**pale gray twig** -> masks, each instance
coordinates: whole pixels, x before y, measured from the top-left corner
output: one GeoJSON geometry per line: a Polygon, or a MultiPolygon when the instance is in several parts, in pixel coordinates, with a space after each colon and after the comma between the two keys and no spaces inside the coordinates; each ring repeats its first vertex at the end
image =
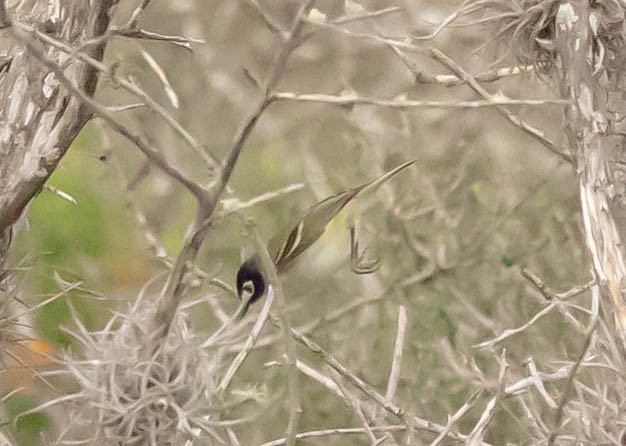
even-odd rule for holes
{"type": "Polygon", "coordinates": [[[576,296],[590,289],[595,284],[595,280],[591,280],[583,285],[576,286],[566,291],[560,293],[553,290],[549,287],[535,274],[523,266],[520,271],[523,277],[530,281],[547,300],[567,300],[576,296]]]}
{"type": "MultiPolygon", "coordinates": [[[[364,434],[364,428],[330,428],[332,429],[327,429],[305,432],[296,434],[296,439],[301,440],[309,438],[315,438],[338,435],[359,434],[364,434]]],[[[407,429],[407,427],[403,425],[392,425],[388,426],[369,427],[372,432],[382,432],[403,431],[407,429]]],[[[287,439],[284,438],[279,439],[264,443],[258,446],[281,446],[287,444],[287,439]]]]}
{"type": "Polygon", "coordinates": [[[369,439],[371,446],[377,446],[378,440],[370,428],[368,420],[364,413],[361,401],[341,383],[342,377],[335,371],[331,369],[335,376],[333,380],[340,391],[342,398],[352,410],[361,424],[364,430],[365,436],[369,439]]]}
{"type": "Polygon", "coordinates": [[[396,6],[390,6],[382,9],[371,11],[364,11],[360,13],[354,14],[348,14],[333,20],[331,23],[334,25],[340,25],[353,22],[366,20],[380,17],[392,14],[403,12],[403,8],[396,6]]]}
{"type": "Polygon", "coordinates": [[[321,384],[340,398],[344,398],[342,391],[335,381],[302,361],[298,359],[296,363],[297,368],[305,375],[317,382],[321,384]]]}
{"type": "MultiPolygon", "coordinates": [[[[262,308],[251,331],[239,353],[234,359],[224,375],[221,379],[217,389],[219,391],[225,391],[229,385],[237,371],[245,359],[252,350],[259,335],[267,320],[274,298],[274,290],[270,285],[262,308]]],[[[210,346],[211,342],[205,345],[202,346],[204,347],[210,346]]]]}
{"type": "Polygon", "coordinates": [[[423,53],[424,51],[422,48],[411,43],[410,39],[402,39],[404,40],[383,37],[372,33],[363,33],[351,31],[332,22],[308,19],[307,22],[312,25],[326,29],[332,30],[354,38],[372,41],[380,45],[393,46],[407,51],[423,53]]]}
{"type": "Polygon", "coordinates": [[[487,404],[479,419],[476,423],[465,444],[467,446],[477,446],[481,444],[486,430],[495,413],[497,405],[503,396],[505,388],[505,377],[508,366],[506,359],[506,352],[504,349],[500,358],[500,369],[498,381],[499,384],[497,393],[487,404]]]}
{"type": "Polygon", "coordinates": [[[512,99],[504,97],[491,96],[490,98],[484,100],[468,101],[446,101],[412,100],[405,97],[401,97],[393,99],[380,99],[361,96],[351,93],[347,93],[338,95],[320,94],[299,94],[288,92],[277,92],[272,95],[273,100],[280,101],[294,101],[299,102],[322,103],[344,106],[367,105],[398,109],[425,108],[441,108],[448,109],[471,108],[500,107],[504,105],[518,106],[522,105],[533,106],[539,106],[556,104],[561,105],[565,105],[569,102],[561,99],[512,99]]]}
{"type": "MultiPolygon", "coordinates": [[[[505,118],[528,134],[532,136],[536,139],[550,151],[558,156],[565,161],[572,163],[572,157],[567,153],[565,149],[560,148],[552,141],[548,138],[542,130],[538,129],[524,121],[504,107],[501,106],[496,108],[505,118]]],[[[451,70],[455,75],[464,80],[464,82],[480,95],[487,99],[491,98],[494,96],[481,86],[474,77],[441,51],[432,47],[429,52],[432,58],[451,70]]],[[[569,103],[569,100],[564,103],[569,103]]]]}
{"type": "Polygon", "coordinates": [[[532,357],[530,357],[525,361],[529,371],[530,376],[533,380],[533,384],[539,393],[549,406],[553,409],[557,409],[557,404],[548,393],[539,374],[534,361],[532,357]]]}
{"type": "Polygon", "coordinates": [[[516,328],[512,329],[506,328],[501,334],[494,338],[472,346],[472,348],[479,349],[492,347],[515,335],[516,335],[526,330],[534,324],[544,316],[548,314],[557,307],[557,302],[552,302],[546,306],[532,317],[531,319],[524,324],[516,328]]]}
{"type": "Polygon", "coordinates": [[[406,331],[407,321],[407,315],[405,305],[399,305],[398,318],[392,365],[388,380],[387,390],[385,394],[386,401],[392,401],[395,395],[400,376],[406,331]]]}
{"type": "Polygon", "coordinates": [[[131,14],[131,16],[126,24],[123,28],[131,29],[136,28],[138,22],[140,17],[144,12],[148,5],[150,4],[151,0],[142,0],[140,4],[135,8],[131,14]]]}
{"type": "Polygon", "coordinates": [[[279,189],[261,194],[247,201],[241,201],[236,198],[221,199],[223,210],[219,215],[221,217],[244,210],[259,204],[276,198],[302,189],[305,185],[302,183],[295,183],[279,189]]]}
{"type": "MultiPolygon", "coordinates": [[[[461,85],[465,84],[467,81],[454,74],[442,74],[430,75],[418,69],[412,61],[398,48],[393,45],[388,47],[399,57],[406,67],[410,70],[414,77],[416,83],[423,84],[435,84],[449,87],[461,85]]],[[[524,66],[522,67],[517,66],[513,67],[503,67],[496,69],[482,72],[472,75],[475,80],[481,82],[493,82],[507,77],[530,73],[534,71],[534,66],[524,66]]]]}
{"type": "Polygon", "coordinates": [[[212,221],[211,217],[224,190],[233,172],[244,145],[260,117],[272,102],[271,95],[281,77],[289,55],[298,47],[298,38],[305,23],[303,19],[313,6],[314,0],[307,0],[299,10],[285,42],[272,63],[265,85],[264,94],[253,107],[250,116],[245,120],[236,134],[229,154],[225,161],[217,182],[214,186],[209,197],[199,203],[196,219],[189,231],[183,246],[168,280],[162,291],[158,305],[155,319],[163,334],[167,333],[175,314],[176,309],[183,295],[186,286],[184,280],[201,247],[212,221]]]}
{"type": "Polygon", "coordinates": [[[287,39],[287,34],[282,28],[271,16],[258,2],[257,0],[244,0],[245,3],[252,7],[252,8],[261,18],[269,30],[274,33],[279,35],[283,39],[287,39]]]}
{"type": "Polygon", "coordinates": [[[14,27],[13,34],[33,55],[38,62],[52,71],[55,75],[57,79],[72,95],[78,99],[96,116],[104,120],[109,126],[132,142],[166,174],[187,188],[198,200],[205,201],[205,190],[199,185],[169,163],[163,155],[151,147],[138,135],[117,121],[109,111],[103,106],[99,104],[75,85],[64,73],[63,68],[47,57],[41,49],[37,48],[29,37],[23,32],[14,27]]]}
{"type": "Polygon", "coordinates": [[[193,50],[191,44],[205,44],[206,42],[204,39],[162,34],[137,28],[112,28],[109,32],[113,35],[128,38],[166,42],[171,43],[191,51],[193,50]]]}
{"type": "Polygon", "coordinates": [[[287,361],[287,373],[290,402],[289,407],[289,418],[286,433],[288,446],[294,446],[299,418],[302,411],[300,404],[300,392],[298,380],[296,345],[290,333],[291,327],[286,312],[286,304],[282,289],[282,284],[279,278],[273,261],[267,249],[256,230],[250,225],[248,225],[248,232],[253,234],[254,243],[256,246],[256,251],[260,257],[262,265],[267,277],[277,296],[277,311],[285,349],[285,354],[287,361]]]}
{"type": "Polygon", "coordinates": [[[569,370],[565,387],[558,404],[555,420],[555,426],[548,439],[548,445],[552,446],[555,441],[562,422],[566,406],[571,397],[571,393],[573,389],[574,379],[578,371],[586,356],[599,321],[599,317],[594,316],[589,325],[583,342],[583,346],[579,355],[576,361],[569,370]]]}
{"type": "Polygon", "coordinates": [[[114,69],[108,67],[101,62],[93,58],[78,48],[75,48],[48,35],[39,31],[32,26],[21,23],[15,23],[17,27],[31,34],[42,41],[68,54],[73,57],[86,63],[103,74],[105,77],[109,78],[112,83],[120,86],[143,101],[145,105],[157,114],[197,153],[209,168],[216,169],[219,163],[215,157],[207,150],[200,145],[195,139],[169,112],[142,89],[133,82],[120,77],[116,74],[114,69]]]}
{"type": "Polygon", "coordinates": [[[454,425],[457,422],[470,410],[483,391],[482,389],[477,389],[470,397],[452,416],[448,416],[448,420],[446,424],[445,429],[431,442],[430,446],[438,446],[445,439],[447,434],[454,425]]]}
{"type": "MultiPolygon", "coordinates": [[[[329,366],[340,374],[349,382],[360,390],[377,404],[391,414],[397,417],[410,427],[439,434],[447,429],[443,426],[438,424],[407,413],[404,409],[392,402],[386,400],[385,396],[381,394],[371,386],[353,373],[316,343],[307,337],[292,328],[291,332],[295,339],[311,351],[322,358],[329,366]]],[[[469,437],[456,431],[449,430],[446,437],[459,442],[465,442],[469,437]]],[[[482,442],[481,445],[488,446],[488,443],[482,442]]]]}

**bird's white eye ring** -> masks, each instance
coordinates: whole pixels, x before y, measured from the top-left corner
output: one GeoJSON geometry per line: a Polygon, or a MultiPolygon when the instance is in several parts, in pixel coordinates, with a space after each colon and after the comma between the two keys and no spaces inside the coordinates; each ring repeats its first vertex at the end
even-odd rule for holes
{"type": "Polygon", "coordinates": [[[255,290],[254,283],[250,280],[249,280],[245,282],[244,283],[242,287],[242,295],[245,293],[251,295],[253,295],[255,290]]]}

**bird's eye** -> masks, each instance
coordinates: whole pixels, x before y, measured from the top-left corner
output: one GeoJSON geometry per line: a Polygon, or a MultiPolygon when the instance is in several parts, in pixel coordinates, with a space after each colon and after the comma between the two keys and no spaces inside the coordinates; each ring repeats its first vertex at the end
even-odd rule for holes
{"type": "Polygon", "coordinates": [[[255,289],[254,285],[252,281],[247,281],[243,284],[242,289],[242,300],[247,300],[243,298],[244,294],[247,295],[246,298],[254,294],[254,289],[255,289]]]}

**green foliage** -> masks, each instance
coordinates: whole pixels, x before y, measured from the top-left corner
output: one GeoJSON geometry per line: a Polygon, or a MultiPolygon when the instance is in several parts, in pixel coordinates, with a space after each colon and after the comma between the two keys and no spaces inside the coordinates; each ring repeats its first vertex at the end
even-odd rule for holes
{"type": "Polygon", "coordinates": [[[32,446],[39,443],[39,433],[47,431],[50,427],[50,421],[47,415],[40,412],[36,412],[21,416],[21,414],[37,406],[37,400],[33,397],[16,395],[5,400],[4,405],[10,423],[9,428],[20,446],[32,446]]]}
{"type": "MultiPolygon", "coordinates": [[[[129,278],[135,273],[146,274],[137,270],[137,263],[141,268],[142,254],[135,241],[136,228],[133,215],[124,204],[126,199],[111,175],[112,169],[106,164],[111,161],[102,162],[93,146],[96,135],[89,126],[79,136],[57,170],[53,173],[48,184],[74,198],[75,204],[46,189],[32,201],[28,214],[28,227],[19,232],[14,256],[27,258],[34,254],[36,261],[28,273],[28,284],[33,294],[43,296],[41,300],[63,291],[64,286],[59,283],[58,278],[70,282],[87,281],[86,288],[120,286],[112,281],[129,278]]],[[[72,316],[66,299],[70,299],[73,307],[86,327],[93,329],[106,314],[94,308],[94,302],[86,300],[90,293],[68,290],[63,297],[43,307],[36,315],[36,328],[43,337],[59,346],[68,346],[72,341],[71,337],[60,329],[61,325],[70,328],[72,316]]]]}

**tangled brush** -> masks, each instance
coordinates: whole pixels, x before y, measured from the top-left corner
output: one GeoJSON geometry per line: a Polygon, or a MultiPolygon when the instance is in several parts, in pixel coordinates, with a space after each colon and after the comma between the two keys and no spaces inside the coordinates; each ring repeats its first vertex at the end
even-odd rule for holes
{"type": "Polygon", "coordinates": [[[46,403],[45,407],[61,403],[68,404],[66,427],[56,440],[60,444],[125,444],[132,445],[191,444],[192,439],[207,435],[220,442],[224,441],[219,429],[219,416],[224,406],[217,403],[216,380],[220,366],[220,354],[207,352],[190,332],[185,314],[181,312],[177,313],[176,322],[165,340],[155,341],[155,336],[145,330],[153,316],[153,306],[137,305],[126,314],[115,314],[102,331],[89,333],[76,317],[78,332],[72,334],[82,347],[81,358],[77,359],[67,354],[63,364],[81,389],[77,392],[46,403]]]}

